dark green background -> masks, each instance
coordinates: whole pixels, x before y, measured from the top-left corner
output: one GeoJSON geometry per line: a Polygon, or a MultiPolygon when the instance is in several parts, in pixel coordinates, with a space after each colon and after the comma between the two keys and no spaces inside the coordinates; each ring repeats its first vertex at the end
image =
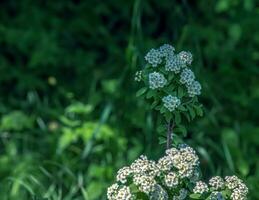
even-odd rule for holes
{"type": "Polygon", "coordinates": [[[201,99],[206,115],[187,125],[188,131],[185,141],[199,152],[205,179],[213,175],[228,175],[235,174],[245,180],[250,190],[250,199],[259,199],[259,70],[258,66],[259,56],[259,11],[255,0],[211,0],[187,1],[161,0],[157,1],[123,0],[48,1],[42,0],[5,0],[0,3],[0,168],[0,199],[33,199],[96,200],[105,199],[106,187],[113,182],[117,169],[129,163],[143,153],[155,160],[163,154],[164,145],[158,145],[158,135],[156,129],[159,123],[155,114],[150,111],[142,100],[138,100],[135,96],[138,86],[133,80],[135,71],[141,69],[144,63],[143,56],[151,48],[166,43],[172,44],[178,51],[185,50],[192,51],[194,58],[193,68],[203,88],[201,99]]]}

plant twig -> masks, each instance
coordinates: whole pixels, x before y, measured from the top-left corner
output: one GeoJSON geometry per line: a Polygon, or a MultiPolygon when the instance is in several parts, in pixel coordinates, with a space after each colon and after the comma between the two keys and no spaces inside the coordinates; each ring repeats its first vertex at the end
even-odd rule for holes
{"type": "Polygon", "coordinates": [[[174,124],[173,122],[169,121],[167,125],[167,142],[166,149],[169,149],[171,147],[172,141],[173,130],[174,124]]]}

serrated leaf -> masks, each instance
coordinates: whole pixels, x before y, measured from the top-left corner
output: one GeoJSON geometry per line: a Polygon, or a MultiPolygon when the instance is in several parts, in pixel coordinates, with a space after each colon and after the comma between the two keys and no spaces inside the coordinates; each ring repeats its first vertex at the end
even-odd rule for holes
{"type": "Polygon", "coordinates": [[[139,89],[136,94],[137,98],[138,97],[144,94],[147,90],[147,89],[148,88],[144,87],[140,89],[139,89]]]}

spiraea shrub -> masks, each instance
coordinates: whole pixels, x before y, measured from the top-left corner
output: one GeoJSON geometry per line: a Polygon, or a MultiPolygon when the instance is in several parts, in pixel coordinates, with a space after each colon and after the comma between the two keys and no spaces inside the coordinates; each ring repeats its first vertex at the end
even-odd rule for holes
{"type": "Polygon", "coordinates": [[[147,63],[145,67],[140,71],[136,72],[135,80],[144,86],[137,92],[137,96],[141,96],[145,98],[150,105],[150,108],[159,112],[167,124],[166,135],[166,148],[165,155],[161,157],[158,161],[149,160],[146,156],[142,155],[131,164],[118,170],[115,183],[110,186],[107,191],[107,196],[108,200],[178,200],[190,199],[211,200],[243,200],[247,199],[248,189],[242,180],[235,176],[225,176],[227,177],[214,176],[206,182],[202,180],[199,158],[195,150],[186,144],[173,142],[173,136],[176,129],[185,129],[181,123],[183,118],[189,121],[202,114],[202,106],[199,102],[198,97],[201,93],[201,84],[197,81],[194,73],[191,69],[193,58],[191,52],[183,51],[176,53],[174,47],[168,44],[165,44],[157,49],[152,49],[146,54],[145,59],[147,63]]]}

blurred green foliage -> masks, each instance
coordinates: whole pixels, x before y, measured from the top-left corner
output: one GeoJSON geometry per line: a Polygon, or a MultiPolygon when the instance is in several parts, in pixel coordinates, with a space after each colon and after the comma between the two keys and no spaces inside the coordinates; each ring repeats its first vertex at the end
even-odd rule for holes
{"type": "Polygon", "coordinates": [[[259,199],[259,161],[258,157],[259,141],[259,109],[258,105],[259,97],[259,29],[259,11],[255,0],[182,1],[168,0],[133,1],[111,0],[97,2],[93,0],[38,1],[28,0],[5,0],[0,3],[0,130],[0,195],[2,200],[41,199],[88,200],[105,199],[106,187],[113,181],[116,170],[136,158],[139,154],[144,153],[155,160],[165,148],[158,145],[157,128],[165,122],[158,121],[156,115],[148,110],[144,102],[135,97],[136,85],[133,80],[133,74],[143,66],[143,56],[148,49],[168,42],[178,49],[190,50],[194,56],[194,70],[203,86],[203,95],[201,100],[205,108],[205,117],[198,119],[187,127],[188,133],[185,141],[197,149],[200,154],[205,177],[215,174],[236,174],[247,181],[250,191],[250,199],[259,199]]]}

